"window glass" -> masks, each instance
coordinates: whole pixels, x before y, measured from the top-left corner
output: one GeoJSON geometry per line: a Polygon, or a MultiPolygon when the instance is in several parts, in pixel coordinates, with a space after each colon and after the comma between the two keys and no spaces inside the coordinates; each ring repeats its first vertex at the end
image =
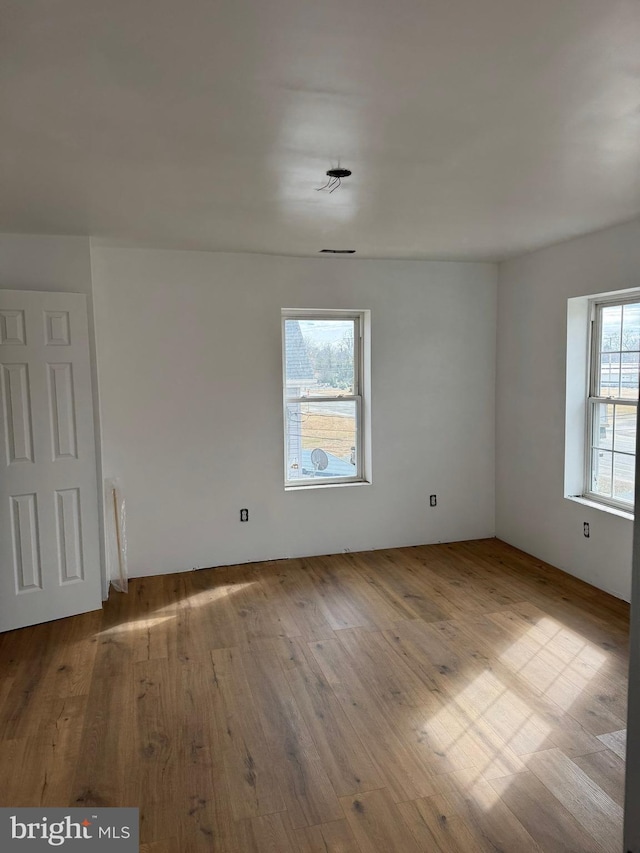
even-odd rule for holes
{"type": "Polygon", "coordinates": [[[305,485],[309,481],[319,484],[336,481],[361,479],[362,439],[361,417],[362,409],[361,385],[362,381],[359,345],[361,316],[307,315],[302,316],[284,316],[285,440],[285,482],[289,485],[305,485]]]}
{"type": "Polygon", "coordinates": [[[635,458],[637,411],[640,371],[640,302],[625,302],[617,304],[596,304],[594,310],[594,327],[598,333],[593,349],[596,361],[591,366],[593,395],[589,399],[590,412],[589,461],[586,479],[586,494],[623,507],[634,503],[635,458]]]}

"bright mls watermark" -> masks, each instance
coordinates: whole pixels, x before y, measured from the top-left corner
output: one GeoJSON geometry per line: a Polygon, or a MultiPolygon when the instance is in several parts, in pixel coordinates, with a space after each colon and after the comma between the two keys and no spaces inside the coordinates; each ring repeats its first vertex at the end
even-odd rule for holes
{"type": "Polygon", "coordinates": [[[95,850],[101,853],[139,853],[139,810],[135,808],[89,808],[84,809],[74,808],[0,808],[0,852],[5,853],[36,853],[58,849],[80,853],[90,853],[95,850]]]}

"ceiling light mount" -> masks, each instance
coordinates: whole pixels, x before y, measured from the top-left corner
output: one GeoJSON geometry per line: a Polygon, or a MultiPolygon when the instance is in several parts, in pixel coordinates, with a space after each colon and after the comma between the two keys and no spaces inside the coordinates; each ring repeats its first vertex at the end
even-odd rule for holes
{"type": "Polygon", "coordinates": [[[327,171],[326,175],[328,179],[324,186],[317,188],[317,191],[327,190],[331,193],[342,185],[342,179],[351,176],[351,170],[343,168],[332,168],[327,171]]]}
{"type": "Polygon", "coordinates": [[[337,178],[339,179],[351,176],[352,173],[351,170],[343,168],[335,168],[327,171],[326,174],[328,177],[337,178]]]}

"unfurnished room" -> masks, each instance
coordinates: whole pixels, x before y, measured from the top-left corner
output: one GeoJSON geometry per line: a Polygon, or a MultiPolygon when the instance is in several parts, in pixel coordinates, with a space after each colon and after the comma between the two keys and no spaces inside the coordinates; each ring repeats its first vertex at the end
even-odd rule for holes
{"type": "Polygon", "coordinates": [[[0,849],[173,853],[640,853],[640,527],[634,538],[640,348],[640,5],[636,0],[326,0],[109,0],[4,0],[0,13],[0,849]]]}

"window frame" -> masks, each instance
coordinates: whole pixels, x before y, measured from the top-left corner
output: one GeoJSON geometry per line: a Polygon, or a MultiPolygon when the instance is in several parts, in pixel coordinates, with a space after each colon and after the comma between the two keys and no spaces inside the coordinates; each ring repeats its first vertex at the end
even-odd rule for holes
{"type": "Polygon", "coordinates": [[[364,337],[365,331],[365,311],[334,309],[282,309],[281,317],[282,371],[283,410],[283,473],[285,490],[338,486],[368,482],[365,472],[365,379],[364,375],[365,359],[364,337]],[[354,394],[349,395],[317,396],[288,396],[287,391],[286,362],[286,320],[352,320],[354,324],[354,394]],[[314,403],[348,402],[355,401],[356,418],[356,461],[354,477],[309,477],[292,480],[288,478],[287,441],[288,437],[287,424],[287,405],[291,403],[314,403]]]}
{"type": "MultiPolygon", "coordinates": [[[[604,397],[597,394],[600,385],[601,373],[600,343],[602,328],[602,312],[605,307],[621,306],[640,303],[640,290],[628,296],[617,295],[606,298],[595,298],[589,301],[589,336],[586,405],[584,477],[583,497],[598,504],[631,513],[635,512],[635,500],[626,501],[603,495],[591,489],[593,473],[594,429],[597,405],[604,404],[616,406],[620,405],[636,407],[636,431],[639,400],[619,397],[604,397]]],[[[615,451],[621,455],[631,456],[635,461],[637,453],[635,452],[615,451]]],[[[614,453],[613,437],[611,452],[614,453]]]]}

